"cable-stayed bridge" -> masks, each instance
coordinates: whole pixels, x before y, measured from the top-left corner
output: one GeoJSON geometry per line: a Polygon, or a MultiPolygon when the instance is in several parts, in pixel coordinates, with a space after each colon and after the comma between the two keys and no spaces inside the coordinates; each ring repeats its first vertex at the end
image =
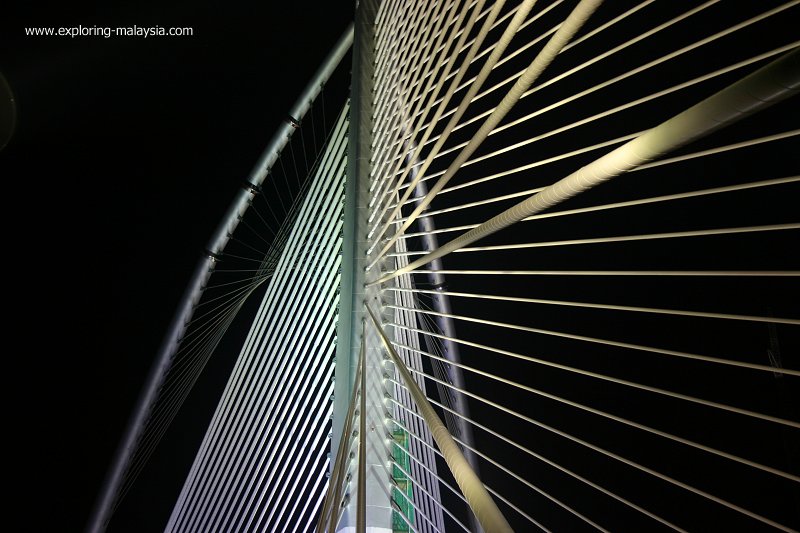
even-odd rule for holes
{"type": "Polygon", "coordinates": [[[360,2],[354,18],[254,167],[205,251],[154,367],[100,498],[89,530],[114,529],[113,515],[248,297],[261,298],[234,366],[165,528],[169,531],[357,531],[796,530],[800,527],[799,390],[798,173],[799,2],[437,1],[360,2]],[[321,94],[337,70],[351,70],[349,100],[334,110],[321,94]]]}

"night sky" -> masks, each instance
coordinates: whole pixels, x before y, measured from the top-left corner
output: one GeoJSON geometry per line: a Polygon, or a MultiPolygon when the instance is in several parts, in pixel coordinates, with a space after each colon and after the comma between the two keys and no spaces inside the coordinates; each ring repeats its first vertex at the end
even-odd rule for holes
{"type": "MultiPolygon", "coordinates": [[[[25,3],[0,13],[0,69],[14,90],[18,107],[18,124],[13,140],[0,154],[6,240],[4,293],[11,315],[5,351],[8,406],[7,438],[13,442],[14,488],[27,511],[15,513],[21,520],[15,531],[78,531],[82,529],[124,424],[192,270],[214,228],[234,194],[311,75],[352,18],[352,1],[326,2],[216,2],[202,1],[25,3]],[[25,26],[192,26],[192,37],[25,37],[25,26]]],[[[122,530],[141,531],[162,527],[172,502],[165,499],[153,517],[138,517],[122,530]]],[[[342,89],[324,94],[331,110],[341,107],[342,89]]]]}

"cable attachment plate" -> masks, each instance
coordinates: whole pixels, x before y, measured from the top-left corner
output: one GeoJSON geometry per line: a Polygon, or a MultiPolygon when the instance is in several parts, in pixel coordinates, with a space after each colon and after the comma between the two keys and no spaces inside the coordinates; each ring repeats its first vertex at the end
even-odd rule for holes
{"type": "Polygon", "coordinates": [[[242,184],[242,188],[249,191],[254,195],[260,194],[262,191],[262,187],[251,182],[243,179],[242,184]]]}
{"type": "Polygon", "coordinates": [[[204,253],[206,257],[207,257],[214,263],[220,262],[222,259],[222,254],[213,252],[205,248],[204,253]]]}

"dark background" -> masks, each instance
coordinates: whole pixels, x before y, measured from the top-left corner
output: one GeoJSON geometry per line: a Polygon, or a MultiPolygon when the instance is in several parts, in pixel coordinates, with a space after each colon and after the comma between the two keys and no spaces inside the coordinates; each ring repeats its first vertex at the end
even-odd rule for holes
{"type": "MultiPolygon", "coordinates": [[[[6,429],[15,494],[14,531],[81,531],[133,403],[194,266],[229,201],[313,73],[353,16],[351,0],[322,2],[232,2],[188,1],[27,3],[12,13],[6,5],[0,15],[0,68],[15,93],[19,121],[13,140],[0,154],[5,242],[4,272],[8,332],[3,352],[10,365],[5,372],[8,423],[6,429]],[[193,37],[25,37],[25,26],[192,26],[193,37]]],[[[126,530],[158,530],[165,523],[157,508],[154,516],[136,516],[126,530]]],[[[326,104],[334,113],[342,105],[343,89],[326,91],[326,104]]],[[[175,494],[164,497],[161,512],[170,508],[175,494]]]]}

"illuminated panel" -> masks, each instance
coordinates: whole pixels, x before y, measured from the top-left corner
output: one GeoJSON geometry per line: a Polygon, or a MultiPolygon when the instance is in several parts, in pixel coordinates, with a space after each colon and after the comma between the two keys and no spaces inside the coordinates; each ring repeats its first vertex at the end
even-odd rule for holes
{"type": "Polygon", "coordinates": [[[307,529],[319,510],[326,485],[329,460],[335,340],[339,293],[342,213],[345,177],[348,116],[348,105],[340,115],[316,172],[312,175],[296,219],[274,273],[274,279],[264,297],[225,390],[167,526],[166,531],[212,531],[233,529],[239,531],[273,531],[307,529]]]}

